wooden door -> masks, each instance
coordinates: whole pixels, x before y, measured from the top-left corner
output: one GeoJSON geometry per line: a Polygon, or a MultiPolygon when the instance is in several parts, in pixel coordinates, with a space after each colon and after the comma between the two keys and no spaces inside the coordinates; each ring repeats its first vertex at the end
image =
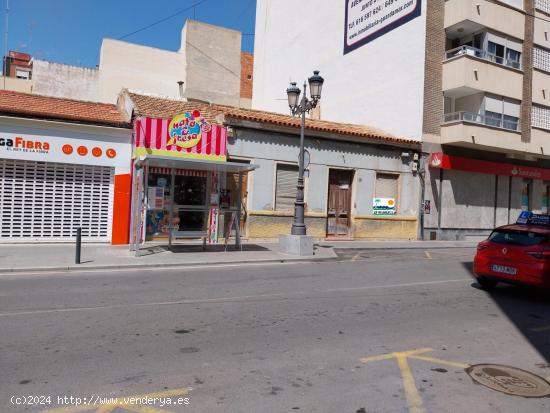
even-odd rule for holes
{"type": "Polygon", "coordinates": [[[327,236],[332,237],[338,237],[349,238],[351,235],[351,199],[352,187],[353,171],[343,170],[330,170],[329,175],[328,202],[327,236]]]}

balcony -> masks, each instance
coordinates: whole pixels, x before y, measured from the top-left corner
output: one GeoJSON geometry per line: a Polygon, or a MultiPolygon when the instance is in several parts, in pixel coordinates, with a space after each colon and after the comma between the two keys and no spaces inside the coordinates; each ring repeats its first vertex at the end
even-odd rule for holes
{"type": "Polygon", "coordinates": [[[451,145],[505,153],[512,152],[524,152],[526,149],[526,144],[521,141],[520,125],[518,120],[512,121],[486,116],[471,112],[456,112],[444,114],[441,130],[441,144],[447,144],[451,145]]]}
{"type": "Polygon", "coordinates": [[[446,53],[443,69],[442,87],[446,95],[462,96],[479,92],[486,92],[519,100],[522,100],[523,78],[522,72],[514,67],[520,65],[515,62],[494,56],[482,50],[467,46],[463,46],[456,49],[450,50],[446,53]]]}
{"type": "Polygon", "coordinates": [[[497,56],[486,51],[470,46],[461,46],[445,52],[445,60],[447,60],[465,55],[470,56],[490,62],[497,64],[506,66],[514,69],[521,70],[521,62],[497,56]]]}
{"type": "Polygon", "coordinates": [[[483,26],[511,36],[521,40],[525,39],[524,38],[525,17],[521,11],[498,4],[486,1],[472,0],[447,0],[445,3],[445,10],[444,27],[447,28],[455,27],[459,29],[466,24],[474,24],[483,26]]]}
{"type": "Polygon", "coordinates": [[[487,116],[472,112],[460,111],[458,112],[449,113],[443,115],[443,124],[458,122],[466,122],[498,128],[516,132],[520,132],[520,121],[516,119],[505,119],[502,117],[487,116]]]}

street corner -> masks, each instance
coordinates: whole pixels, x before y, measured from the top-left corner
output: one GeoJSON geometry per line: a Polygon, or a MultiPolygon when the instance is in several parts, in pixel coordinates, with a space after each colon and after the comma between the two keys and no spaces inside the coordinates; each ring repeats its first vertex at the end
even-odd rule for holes
{"type": "Polygon", "coordinates": [[[115,412],[158,413],[174,413],[182,411],[191,404],[190,394],[192,387],[181,387],[183,388],[167,389],[162,391],[150,393],[129,395],[116,397],[110,396],[91,395],[87,396],[64,395],[50,396],[48,402],[58,407],[41,410],[41,413],[107,413],[115,412]]]}

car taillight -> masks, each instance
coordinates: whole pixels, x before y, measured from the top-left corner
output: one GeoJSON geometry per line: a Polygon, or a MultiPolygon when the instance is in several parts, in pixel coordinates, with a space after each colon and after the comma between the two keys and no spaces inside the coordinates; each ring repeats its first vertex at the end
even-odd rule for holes
{"type": "Polygon", "coordinates": [[[480,251],[488,248],[489,247],[485,244],[481,244],[481,243],[477,245],[477,250],[480,251]]]}
{"type": "Polygon", "coordinates": [[[537,259],[546,260],[550,260],[550,251],[534,251],[530,252],[527,252],[528,255],[532,256],[537,259]]]}

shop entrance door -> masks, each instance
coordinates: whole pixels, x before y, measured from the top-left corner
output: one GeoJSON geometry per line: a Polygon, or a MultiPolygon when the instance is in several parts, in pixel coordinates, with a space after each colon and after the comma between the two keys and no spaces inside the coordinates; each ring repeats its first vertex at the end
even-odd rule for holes
{"type": "Polygon", "coordinates": [[[353,171],[347,170],[342,170],[330,169],[329,174],[328,203],[327,237],[346,238],[351,238],[351,199],[352,189],[353,171]]]}

